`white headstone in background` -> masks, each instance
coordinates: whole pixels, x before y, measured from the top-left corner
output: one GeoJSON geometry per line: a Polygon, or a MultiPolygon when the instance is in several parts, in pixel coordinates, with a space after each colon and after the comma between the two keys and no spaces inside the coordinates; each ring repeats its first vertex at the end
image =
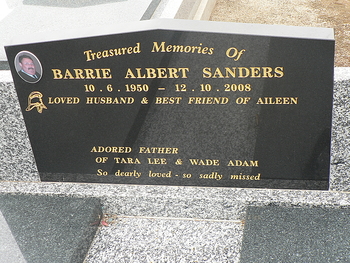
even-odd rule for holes
{"type": "Polygon", "coordinates": [[[105,26],[118,28],[120,23],[161,18],[202,19],[208,19],[208,15],[214,7],[216,0],[98,0],[70,1],[64,0],[60,1],[52,0],[0,0],[0,61],[7,61],[3,46],[12,44],[12,39],[19,36],[30,33],[40,33],[70,30],[73,29],[84,29],[92,27],[103,29],[105,26]]]}

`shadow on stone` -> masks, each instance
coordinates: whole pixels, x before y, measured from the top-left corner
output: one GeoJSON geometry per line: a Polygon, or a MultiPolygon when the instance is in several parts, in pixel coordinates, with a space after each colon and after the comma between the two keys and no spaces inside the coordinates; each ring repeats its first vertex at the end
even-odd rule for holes
{"type": "Polygon", "coordinates": [[[299,262],[348,262],[350,257],[349,245],[350,237],[350,209],[321,208],[315,207],[311,208],[268,206],[264,207],[247,207],[246,221],[244,230],[240,263],[251,262],[299,262]]]}
{"type": "Polygon", "coordinates": [[[26,261],[39,263],[54,262],[58,262],[62,263],[69,262],[83,262],[98,227],[101,213],[101,205],[99,200],[95,198],[79,198],[48,196],[21,195],[15,194],[0,194],[0,209],[26,261]]]}

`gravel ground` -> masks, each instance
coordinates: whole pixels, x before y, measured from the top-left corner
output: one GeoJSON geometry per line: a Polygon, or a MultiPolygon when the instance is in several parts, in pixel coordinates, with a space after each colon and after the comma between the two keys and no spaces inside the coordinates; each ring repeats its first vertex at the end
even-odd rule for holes
{"type": "Polygon", "coordinates": [[[302,26],[323,27],[334,28],[335,32],[336,46],[335,67],[350,67],[350,55],[348,49],[350,42],[350,1],[344,0],[254,0],[217,0],[217,3],[212,13],[210,20],[215,21],[224,21],[244,23],[277,24],[297,26],[302,26]]]}

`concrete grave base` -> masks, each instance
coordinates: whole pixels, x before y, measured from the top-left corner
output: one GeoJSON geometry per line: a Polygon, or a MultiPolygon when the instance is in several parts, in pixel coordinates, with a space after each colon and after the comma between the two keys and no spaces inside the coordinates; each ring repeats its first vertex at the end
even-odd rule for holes
{"type": "MultiPolygon", "coordinates": [[[[350,194],[346,192],[324,191],[251,189],[154,186],[116,185],[98,185],[63,183],[25,183],[1,182],[1,192],[37,194],[45,196],[86,197],[95,197],[101,200],[104,212],[116,216],[116,220],[106,226],[101,225],[92,243],[85,262],[240,262],[240,255],[247,225],[251,224],[249,220],[257,219],[246,211],[251,206],[263,208],[276,207],[295,209],[300,208],[305,210],[320,209],[331,208],[339,211],[344,210],[349,214],[350,200],[350,194]]],[[[308,257],[307,251],[312,249],[314,254],[321,255],[318,262],[329,262],[326,257],[337,255],[338,251],[334,251],[330,254],[322,254],[322,247],[311,243],[309,247],[304,247],[303,259],[314,259],[308,257]]],[[[329,237],[329,244],[339,249],[333,242],[332,236],[338,236],[339,229],[347,230],[348,220],[336,228],[333,233],[325,232],[329,237]]],[[[277,235],[273,221],[264,221],[264,228],[270,229],[270,236],[277,235]]],[[[303,226],[307,229],[318,228],[322,231],[324,219],[317,218],[315,223],[310,226],[303,226]]],[[[245,242],[245,249],[249,246],[254,244],[249,238],[245,242]]],[[[253,252],[243,251],[250,255],[259,250],[259,245],[253,252]]],[[[340,251],[344,255],[349,257],[349,251],[340,251]]],[[[280,258],[287,258],[287,254],[279,254],[280,258]]],[[[348,232],[342,237],[349,238],[348,232]]],[[[269,253],[274,253],[274,247],[269,253]]],[[[292,221],[288,224],[294,226],[292,221]]]]}

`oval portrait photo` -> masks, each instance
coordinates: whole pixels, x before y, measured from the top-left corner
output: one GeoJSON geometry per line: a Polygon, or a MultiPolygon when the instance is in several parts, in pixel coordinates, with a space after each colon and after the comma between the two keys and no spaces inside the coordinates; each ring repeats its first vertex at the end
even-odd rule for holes
{"type": "Polygon", "coordinates": [[[16,55],[14,63],[18,74],[23,80],[29,83],[36,83],[41,79],[42,75],[42,67],[40,62],[36,56],[32,53],[28,51],[21,51],[16,55]]]}

